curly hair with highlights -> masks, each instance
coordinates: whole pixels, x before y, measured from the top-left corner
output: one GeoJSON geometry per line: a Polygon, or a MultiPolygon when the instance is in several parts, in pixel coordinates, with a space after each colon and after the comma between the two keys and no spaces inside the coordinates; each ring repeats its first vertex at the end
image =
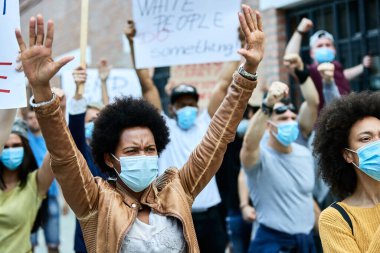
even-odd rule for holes
{"type": "Polygon", "coordinates": [[[352,126],[358,121],[366,117],[372,116],[380,119],[380,92],[374,92],[367,91],[358,93],[352,93],[334,101],[323,109],[318,119],[316,133],[314,141],[314,154],[318,157],[320,170],[322,177],[331,188],[333,194],[343,199],[351,195],[355,190],[357,183],[357,176],[352,165],[346,162],[342,153],[344,149],[348,147],[349,140],[349,136],[352,126]]]}
{"type": "Polygon", "coordinates": [[[94,161],[102,171],[107,173],[112,174],[113,170],[105,163],[104,154],[114,153],[119,142],[120,137],[124,129],[135,127],[148,127],[153,134],[158,154],[160,154],[169,142],[169,130],[164,119],[156,108],[151,104],[145,100],[141,99],[137,99],[130,97],[123,97],[121,98],[117,98],[114,103],[108,105],[103,109],[101,111],[97,119],[95,120],[92,140],[91,144],[94,161]]]}

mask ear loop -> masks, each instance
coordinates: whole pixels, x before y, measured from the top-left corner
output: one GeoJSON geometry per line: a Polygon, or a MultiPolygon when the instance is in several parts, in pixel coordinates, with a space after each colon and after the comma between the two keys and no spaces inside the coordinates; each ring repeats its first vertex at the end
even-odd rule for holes
{"type": "MultiPolygon", "coordinates": [[[[114,154],[110,153],[112,157],[118,161],[120,164],[120,161],[114,154]]],[[[113,167],[113,168],[117,176],[119,177],[120,173],[116,170],[114,166],[113,167]]]]}
{"type": "MultiPolygon", "coordinates": [[[[357,154],[357,152],[348,148],[344,148],[347,150],[356,154],[357,154]]],[[[360,167],[353,162],[351,162],[354,166],[360,170],[360,167]]]]}

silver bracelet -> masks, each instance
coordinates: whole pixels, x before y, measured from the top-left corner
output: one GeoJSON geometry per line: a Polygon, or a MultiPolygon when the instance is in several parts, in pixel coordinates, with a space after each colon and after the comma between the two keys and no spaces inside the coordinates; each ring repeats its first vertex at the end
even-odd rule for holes
{"type": "Polygon", "coordinates": [[[253,74],[250,73],[246,71],[243,67],[243,65],[240,65],[238,69],[238,73],[243,77],[251,81],[257,81],[258,77],[257,73],[253,74]]]}
{"type": "Polygon", "coordinates": [[[52,93],[52,97],[49,101],[45,101],[38,103],[34,103],[34,95],[32,95],[29,101],[31,107],[36,108],[40,107],[53,103],[56,98],[56,95],[53,91],[52,93]]]}

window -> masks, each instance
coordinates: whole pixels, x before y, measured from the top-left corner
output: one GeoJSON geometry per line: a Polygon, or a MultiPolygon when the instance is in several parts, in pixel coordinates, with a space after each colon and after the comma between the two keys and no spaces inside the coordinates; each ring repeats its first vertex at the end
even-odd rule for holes
{"type": "MultiPolygon", "coordinates": [[[[353,67],[361,63],[364,55],[369,54],[373,57],[373,63],[370,71],[366,70],[364,74],[350,82],[352,90],[359,91],[367,89],[380,90],[380,0],[336,0],[332,1],[318,1],[311,4],[302,5],[287,11],[287,20],[289,20],[287,30],[289,39],[303,16],[310,19],[314,22],[314,26],[309,35],[318,30],[323,29],[329,31],[334,35],[335,43],[337,50],[337,58],[345,68],[353,67]]],[[[310,63],[308,39],[304,39],[302,44],[301,53],[304,60],[310,63]]]]}

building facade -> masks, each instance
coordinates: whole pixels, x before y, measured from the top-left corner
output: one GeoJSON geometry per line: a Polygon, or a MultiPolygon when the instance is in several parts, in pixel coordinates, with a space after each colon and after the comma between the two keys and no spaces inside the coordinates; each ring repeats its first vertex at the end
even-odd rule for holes
{"type": "MultiPolygon", "coordinates": [[[[277,80],[289,82],[289,78],[282,63],[286,44],[302,17],[309,17],[314,23],[314,28],[310,33],[323,28],[334,35],[338,59],[346,68],[360,63],[364,55],[369,54],[373,57],[373,66],[370,70],[366,70],[364,75],[351,82],[352,89],[357,91],[365,89],[380,90],[380,0],[258,0],[245,0],[242,1],[261,11],[266,35],[266,48],[265,57],[260,69],[260,74],[268,84],[277,80]]],[[[131,67],[131,62],[123,31],[126,20],[132,17],[131,8],[131,0],[98,0],[90,2],[89,27],[88,43],[91,48],[91,60],[88,65],[94,67],[101,57],[106,57],[114,67],[131,67]]],[[[20,3],[23,34],[26,35],[29,16],[41,13],[45,18],[54,20],[56,32],[54,48],[55,55],[61,55],[79,48],[80,20],[80,0],[21,0],[20,3]]],[[[207,93],[217,77],[216,71],[221,68],[219,63],[206,66],[171,67],[176,71],[172,76],[185,77],[189,72],[195,73],[190,82],[202,87],[206,82],[209,87],[203,89],[207,101],[207,93]],[[203,69],[210,69],[210,74],[204,73],[203,69]],[[201,73],[198,81],[195,75],[201,73]]],[[[304,39],[302,46],[302,56],[308,59],[308,39],[304,39]]]]}

